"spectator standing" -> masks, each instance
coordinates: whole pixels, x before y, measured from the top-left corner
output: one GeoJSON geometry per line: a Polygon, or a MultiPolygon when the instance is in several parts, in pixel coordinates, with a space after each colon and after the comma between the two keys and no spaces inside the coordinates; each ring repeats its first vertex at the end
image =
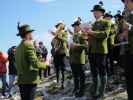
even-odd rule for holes
{"type": "Polygon", "coordinates": [[[16,79],[17,73],[15,61],[15,60],[16,46],[12,46],[8,51],[8,55],[9,65],[8,64],[9,72],[9,93],[11,97],[13,94],[11,90],[12,90],[12,88],[16,85],[14,83],[16,79]]]}
{"type": "Polygon", "coordinates": [[[5,55],[8,55],[1,52],[0,53],[0,78],[2,82],[2,95],[5,96],[6,96],[6,88],[7,86],[6,77],[7,70],[6,65],[8,60],[8,56],[5,55]]]}
{"type": "MultiPolygon", "coordinates": [[[[39,44],[40,53],[41,53],[43,61],[46,62],[47,58],[48,52],[47,48],[44,46],[43,42],[40,41],[39,44]]],[[[43,71],[44,77],[47,77],[47,74],[48,68],[44,70],[43,71]]],[[[41,69],[39,73],[42,74],[42,70],[41,69]]]]}

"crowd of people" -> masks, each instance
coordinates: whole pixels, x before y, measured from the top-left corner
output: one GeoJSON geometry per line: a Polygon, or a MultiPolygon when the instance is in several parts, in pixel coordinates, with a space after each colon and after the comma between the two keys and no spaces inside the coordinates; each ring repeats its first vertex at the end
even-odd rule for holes
{"type": "Polygon", "coordinates": [[[65,30],[65,25],[63,21],[61,21],[55,25],[56,31],[51,33],[55,36],[54,37],[51,44],[52,48],[51,52],[53,57],[54,57],[54,62],[56,70],[57,84],[59,81],[59,73],[61,72],[62,76],[61,83],[61,87],[64,88],[64,73],[65,67],[64,60],[66,57],[69,58],[70,63],[73,77],[74,85],[73,94],[77,97],[81,97],[84,95],[85,89],[85,71],[84,69],[86,65],[88,58],[90,65],[90,67],[92,78],[93,83],[92,88],[90,92],[91,93],[94,100],[101,100],[104,96],[105,90],[107,85],[107,81],[112,78],[115,79],[114,76],[116,73],[115,68],[116,66],[120,66],[124,70],[126,70],[127,64],[126,58],[128,50],[128,44],[129,46],[128,39],[129,23],[127,23],[124,17],[126,13],[124,12],[118,11],[116,15],[112,16],[111,12],[106,12],[104,8],[103,7],[103,2],[99,2],[99,4],[95,5],[91,11],[93,14],[96,20],[94,23],[82,23],[82,18],[78,17],[71,26],[72,26],[73,30],[65,30]],[[71,38],[68,42],[67,38],[70,34],[71,38]]]}
{"type": "MultiPolygon", "coordinates": [[[[93,23],[83,23],[82,19],[78,16],[71,26],[73,29],[66,29],[65,23],[62,21],[58,22],[55,26],[55,31],[51,31],[51,33],[54,37],[51,43],[51,53],[53,60],[55,70],[56,74],[57,84],[61,84],[61,88],[64,89],[65,87],[64,83],[65,79],[65,73],[66,69],[65,58],[69,59],[69,63],[71,67],[71,70],[74,84],[73,93],[76,97],[80,97],[84,96],[86,83],[85,67],[87,62],[89,61],[91,74],[93,83],[91,86],[91,90],[89,91],[92,97],[92,100],[103,100],[106,88],[108,84],[108,80],[115,79],[116,70],[114,69],[119,65],[124,71],[124,77],[126,78],[125,83],[127,88],[128,100],[133,100],[133,86],[132,75],[133,67],[132,69],[133,49],[133,43],[132,45],[133,37],[133,0],[121,0],[125,4],[125,8],[123,12],[118,11],[116,15],[112,15],[111,12],[104,9],[103,2],[100,1],[99,4],[95,5],[91,11],[93,13],[95,20],[93,23]],[[61,78],[59,77],[61,72],[61,78]],[[68,41],[68,36],[70,38],[68,41]]],[[[21,26],[18,22],[18,32],[17,36],[21,36],[21,43],[17,47],[15,46],[11,47],[8,51],[8,55],[7,59],[1,60],[2,52],[0,52],[0,77],[2,81],[3,85],[2,91],[2,95],[5,96],[7,89],[10,96],[12,96],[11,88],[15,85],[16,79],[18,84],[22,100],[34,100],[35,91],[37,87],[39,80],[50,75],[50,71],[51,69],[50,65],[46,63],[47,61],[48,50],[47,49],[42,42],[34,41],[33,43],[33,38],[32,33],[34,30],[30,28],[30,26],[26,24],[21,26]],[[8,70],[9,68],[9,85],[6,81],[6,75],[7,71],[6,66],[7,61],[9,61],[8,70]]]]}

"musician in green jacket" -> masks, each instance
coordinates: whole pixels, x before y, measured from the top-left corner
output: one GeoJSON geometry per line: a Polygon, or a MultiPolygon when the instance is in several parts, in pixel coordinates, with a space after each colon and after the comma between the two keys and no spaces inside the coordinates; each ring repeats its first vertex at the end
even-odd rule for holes
{"type": "Polygon", "coordinates": [[[107,68],[107,72],[109,77],[113,75],[114,73],[114,67],[113,60],[114,62],[113,54],[114,46],[114,42],[116,34],[116,25],[112,22],[113,14],[112,16],[111,12],[107,12],[109,13],[105,13],[104,18],[105,19],[109,21],[111,25],[111,29],[107,40],[108,52],[106,60],[107,61],[106,64],[107,68]]]}
{"type": "Polygon", "coordinates": [[[85,50],[87,47],[87,42],[83,34],[85,34],[81,32],[80,26],[80,22],[79,21],[75,21],[77,22],[74,22],[74,24],[72,24],[73,29],[74,27],[73,39],[73,43],[70,44],[70,60],[72,72],[74,80],[74,88],[73,92],[75,96],[80,97],[84,95],[85,81],[85,76],[83,68],[84,68],[86,59],[86,55],[85,50]]]}
{"type": "Polygon", "coordinates": [[[128,100],[133,100],[133,76],[132,78],[133,74],[133,0],[122,0],[122,1],[125,5],[126,10],[125,13],[124,17],[128,24],[129,24],[128,35],[128,52],[127,55],[128,53],[126,60],[127,58],[127,64],[126,69],[125,73],[126,71],[127,86],[128,100]]]}
{"type": "Polygon", "coordinates": [[[57,84],[58,82],[59,84],[60,79],[59,81],[60,71],[62,76],[61,81],[61,87],[63,90],[64,86],[64,82],[65,74],[64,76],[65,67],[65,63],[64,61],[65,57],[69,56],[68,47],[68,42],[67,44],[68,35],[66,31],[65,33],[65,26],[64,22],[60,21],[62,22],[57,23],[57,25],[55,26],[57,30],[55,30],[57,31],[53,33],[54,37],[51,44],[52,46],[52,54],[54,58],[54,63],[56,71],[57,84]]]}
{"type": "Polygon", "coordinates": [[[126,67],[126,56],[128,52],[128,42],[127,44],[128,40],[128,29],[129,25],[128,24],[124,18],[123,14],[120,13],[122,12],[118,12],[114,17],[115,17],[115,19],[117,27],[117,32],[116,37],[117,41],[114,42],[116,42],[115,46],[116,50],[117,48],[118,50],[115,54],[119,55],[117,59],[118,63],[121,67],[125,69],[126,67]],[[126,44],[123,44],[124,43],[126,44]]]}
{"type": "Polygon", "coordinates": [[[36,50],[34,47],[32,40],[32,32],[35,30],[30,29],[30,26],[29,25],[25,25],[19,26],[18,24],[18,28],[19,34],[18,32],[17,36],[20,36],[22,40],[20,44],[18,46],[16,52],[16,64],[18,79],[18,83],[20,91],[21,97],[22,100],[34,100],[34,96],[37,85],[37,84],[39,81],[39,70],[40,68],[45,69],[46,67],[46,65],[40,61],[39,60],[37,57],[36,50]]]}
{"type": "Polygon", "coordinates": [[[102,6],[100,1],[100,4],[94,6],[93,10],[91,10],[93,13],[96,20],[93,24],[92,27],[92,31],[91,29],[89,33],[88,31],[88,35],[92,37],[92,39],[90,45],[90,53],[89,58],[91,69],[91,71],[93,79],[93,87],[92,92],[91,92],[94,99],[94,100],[101,99],[103,98],[105,89],[106,87],[107,78],[106,65],[106,57],[108,53],[107,40],[110,32],[111,26],[110,22],[104,19],[103,18],[105,11],[105,10],[102,6]]]}

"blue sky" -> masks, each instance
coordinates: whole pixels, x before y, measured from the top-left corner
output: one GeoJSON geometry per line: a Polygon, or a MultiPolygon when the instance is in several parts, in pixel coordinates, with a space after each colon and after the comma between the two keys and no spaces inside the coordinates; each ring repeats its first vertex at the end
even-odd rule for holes
{"type": "MultiPolygon", "coordinates": [[[[0,50],[4,51],[8,51],[6,50],[13,45],[17,45],[20,41],[20,37],[16,37],[17,31],[17,27],[16,29],[17,23],[19,20],[22,24],[25,23],[26,23],[30,25],[36,30],[34,33],[35,39],[40,40],[42,40],[45,44],[47,48],[50,48],[50,44],[51,38],[52,37],[48,32],[48,30],[52,28],[59,20],[64,20],[67,26],[69,26],[73,21],[76,16],[80,16],[82,17],[84,21],[88,21],[93,20],[93,17],[91,12],[90,11],[94,5],[95,4],[96,4],[101,0],[1,0],[0,3],[0,27],[0,50]]],[[[121,0],[103,0],[104,4],[104,6],[107,10],[108,11],[112,11],[113,15],[114,14],[118,11],[116,10],[121,10],[123,9],[123,5],[121,2],[121,0]]]]}

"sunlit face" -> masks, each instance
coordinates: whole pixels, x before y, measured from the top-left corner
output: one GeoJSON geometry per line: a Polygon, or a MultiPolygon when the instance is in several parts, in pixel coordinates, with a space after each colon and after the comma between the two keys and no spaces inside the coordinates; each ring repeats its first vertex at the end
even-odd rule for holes
{"type": "Polygon", "coordinates": [[[61,23],[58,27],[60,30],[64,30],[65,29],[65,25],[61,23]]]}
{"type": "Polygon", "coordinates": [[[66,28],[65,27],[64,23],[63,25],[62,23],[60,27],[62,28],[60,29],[62,29],[66,28]]]}
{"type": "Polygon", "coordinates": [[[30,33],[26,34],[25,39],[28,40],[33,40],[33,36],[31,31],[30,33]]]}
{"type": "Polygon", "coordinates": [[[79,32],[81,30],[80,26],[74,26],[74,32],[79,32]]]}
{"type": "Polygon", "coordinates": [[[124,2],[126,7],[130,10],[133,10],[133,0],[125,0],[124,2]]]}
{"type": "Polygon", "coordinates": [[[96,19],[101,18],[99,17],[103,16],[103,13],[100,11],[94,11],[93,14],[96,19]]]}

